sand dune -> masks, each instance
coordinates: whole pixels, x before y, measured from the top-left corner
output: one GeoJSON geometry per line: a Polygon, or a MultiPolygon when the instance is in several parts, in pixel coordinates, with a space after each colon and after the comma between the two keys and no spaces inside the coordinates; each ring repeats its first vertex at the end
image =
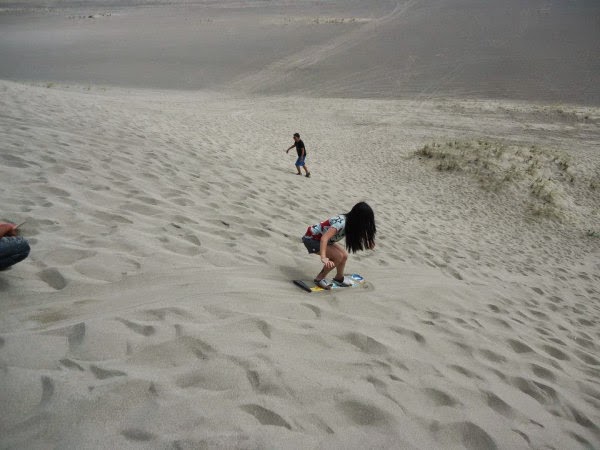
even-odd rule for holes
{"type": "Polygon", "coordinates": [[[470,0],[435,1],[421,0],[355,2],[344,0],[329,2],[201,2],[144,2],[144,7],[130,7],[138,2],[88,1],[34,2],[3,9],[0,14],[0,79],[171,89],[232,89],[246,93],[357,98],[436,98],[450,96],[511,99],[593,105],[600,105],[600,67],[597,56],[599,4],[595,1],[551,2],[513,0],[493,3],[470,0]]]}
{"type": "Polygon", "coordinates": [[[557,109],[522,103],[453,100],[409,101],[235,97],[224,94],[29,86],[2,81],[0,130],[3,143],[0,168],[4,197],[3,218],[22,222],[33,249],[29,259],[0,275],[1,443],[6,448],[421,448],[592,448],[600,445],[598,358],[599,243],[597,235],[598,197],[591,185],[598,175],[598,110],[591,108],[557,109]],[[527,207],[532,195],[515,181],[495,191],[484,189],[472,172],[437,171],[434,161],[414,153],[432,142],[466,142],[483,138],[527,149],[532,145],[568,154],[573,181],[564,181],[563,219],[534,216],[527,207]],[[298,239],[306,225],[364,199],[375,207],[379,232],[377,251],[352,257],[350,269],[368,277],[367,288],[312,296],[296,288],[289,280],[315,273],[317,261],[304,252],[298,239]],[[283,152],[298,129],[308,146],[312,179],[294,176],[293,159],[283,152]]]}
{"type": "MultiPolygon", "coordinates": [[[[289,64],[274,63],[253,76],[249,85],[255,92],[285,94],[293,90],[304,95],[377,98],[436,97],[450,96],[537,100],[598,105],[600,68],[594,47],[600,36],[596,22],[599,12],[598,5],[591,2],[578,2],[565,5],[554,2],[510,1],[491,4],[468,0],[442,2],[411,0],[397,3],[393,11],[342,37],[304,50],[300,55],[290,55],[285,59],[289,64]]],[[[242,77],[240,85],[245,86],[246,78],[242,77]]]]}
{"type": "Polygon", "coordinates": [[[0,221],[26,222],[21,229],[33,248],[29,258],[0,275],[0,448],[155,448],[159,449],[244,448],[590,449],[600,447],[600,195],[600,153],[596,3],[433,1],[371,2],[116,2],[95,1],[9,4],[0,8],[0,80],[0,105],[0,221]],[[310,279],[319,269],[317,259],[307,254],[299,240],[306,227],[365,200],[375,209],[378,231],[376,250],[351,256],[347,269],[367,277],[365,287],[309,295],[291,283],[292,278],[310,279]],[[295,176],[294,155],[284,153],[298,131],[307,145],[311,178],[295,176]]]}

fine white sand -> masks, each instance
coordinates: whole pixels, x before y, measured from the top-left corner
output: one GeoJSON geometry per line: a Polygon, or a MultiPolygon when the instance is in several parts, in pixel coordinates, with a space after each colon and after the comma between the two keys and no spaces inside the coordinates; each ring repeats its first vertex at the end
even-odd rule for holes
{"type": "Polygon", "coordinates": [[[228,90],[187,92],[61,83],[19,83],[0,80],[0,220],[25,221],[21,233],[32,243],[31,257],[0,274],[0,448],[135,448],[268,448],[571,449],[600,447],[600,154],[600,108],[570,104],[423,96],[395,100],[249,95],[239,85],[244,78],[250,84],[266,75],[261,70],[251,77],[238,72],[228,90]],[[375,209],[378,230],[376,250],[350,256],[348,270],[367,277],[366,287],[310,295],[290,283],[293,278],[312,278],[319,269],[318,258],[307,254],[299,239],[308,225],[345,211],[363,199],[375,209]],[[311,179],[294,175],[294,151],[284,154],[297,130],[306,142],[311,179]]]}

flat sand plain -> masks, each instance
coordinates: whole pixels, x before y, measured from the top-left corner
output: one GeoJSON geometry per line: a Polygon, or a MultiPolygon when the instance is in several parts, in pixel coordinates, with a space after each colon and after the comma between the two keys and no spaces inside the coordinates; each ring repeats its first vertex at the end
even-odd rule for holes
{"type": "MultiPolygon", "coordinates": [[[[255,24],[242,29],[248,63],[223,55],[222,65],[190,64],[214,76],[205,86],[180,84],[186,69],[170,71],[164,55],[128,62],[143,36],[111,24],[122,15],[153,28],[163,16],[179,24],[182,8],[209,8],[205,5],[117,7],[93,4],[64,7],[8,9],[2,16],[0,54],[7,55],[9,34],[16,50],[26,39],[39,46],[34,29],[52,28],[62,43],[62,21],[98,28],[91,42],[72,41],[89,59],[101,41],[124,48],[97,71],[80,58],[81,72],[69,79],[66,73],[77,58],[60,50],[55,79],[45,72],[7,75],[0,83],[0,181],[3,203],[0,219],[17,221],[33,247],[29,259],[0,274],[0,440],[1,448],[330,448],[571,449],[600,447],[600,195],[600,108],[573,95],[573,102],[550,101],[544,88],[524,98],[498,98],[475,82],[468,96],[441,78],[431,88],[384,99],[382,79],[334,84],[352,73],[328,73],[328,62],[352,55],[379,30],[425,5],[415,2],[392,5],[382,2],[370,10],[353,4],[273,6],[270,28],[281,53],[262,55],[251,28],[268,20],[255,3],[223,7],[201,26],[214,26],[214,46],[223,45],[227,21],[255,24]],[[366,288],[311,295],[299,290],[290,280],[312,277],[319,267],[316,257],[307,254],[299,239],[308,225],[348,209],[362,199],[375,209],[378,231],[376,250],[351,256],[348,269],[368,278],[366,288]],[[295,176],[294,156],[283,153],[297,130],[307,145],[311,179],[295,176]],[[147,63],[168,86],[132,82],[147,63]],[[331,97],[310,80],[318,73],[331,82],[331,97]],[[285,40],[278,27],[289,27],[309,41],[285,40]],[[39,21],[19,34],[10,24],[39,21]],[[336,32],[304,33],[311,23],[336,32]],[[85,80],[83,72],[108,78],[85,80]],[[116,29],[128,39],[115,40],[116,29]],[[290,93],[276,92],[288,84],[290,93]]],[[[179,47],[175,30],[161,36],[166,46],[179,47]]]]}

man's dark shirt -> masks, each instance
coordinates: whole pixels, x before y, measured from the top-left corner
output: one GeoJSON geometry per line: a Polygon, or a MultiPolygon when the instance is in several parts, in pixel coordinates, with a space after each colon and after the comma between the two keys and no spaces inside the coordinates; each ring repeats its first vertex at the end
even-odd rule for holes
{"type": "Polygon", "coordinates": [[[306,157],[306,150],[304,146],[304,144],[302,140],[297,140],[299,141],[295,142],[295,146],[297,151],[298,157],[301,157],[302,155],[302,149],[304,149],[304,154],[306,157]]]}

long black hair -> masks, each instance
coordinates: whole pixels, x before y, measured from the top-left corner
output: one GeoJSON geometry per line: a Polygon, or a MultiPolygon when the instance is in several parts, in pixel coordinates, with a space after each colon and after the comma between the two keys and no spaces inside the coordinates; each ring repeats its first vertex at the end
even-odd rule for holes
{"type": "Polygon", "coordinates": [[[346,224],[345,228],[346,234],[346,249],[350,252],[354,253],[358,251],[373,248],[375,243],[376,228],[373,209],[367,203],[363,202],[359,202],[353,207],[351,211],[346,214],[346,224]]]}

